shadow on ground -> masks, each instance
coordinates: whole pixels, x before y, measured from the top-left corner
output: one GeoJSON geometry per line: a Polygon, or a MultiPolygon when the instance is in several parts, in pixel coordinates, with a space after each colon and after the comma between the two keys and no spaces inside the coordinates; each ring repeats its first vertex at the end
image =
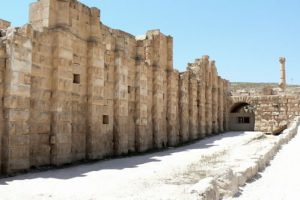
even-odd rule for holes
{"type": "Polygon", "coordinates": [[[43,178],[62,179],[70,179],[78,177],[85,177],[87,173],[99,171],[104,170],[121,170],[131,168],[135,168],[143,164],[153,162],[162,162],[157,158],[179,153],[189,151],[196,149],[204,149],[213,147],[218,145],[214,144],[221,140],[228,138],[240,136],[244,134],[244,132],[228,132],[223,134],[217,135],[198,141],[194,141],[193,143],[187,144],[183,146],[175,148],[170,148],[160,151],[150,153],[146,153],[135,156],[130,157],[118,158],[109,160],[105,160],[77,165],[66,166],[59,168],[51,168],[39,170],[34,170],[29,173],[12,177],[0,179],[0,185],[7,185],[9,182],[19,180],[43,178]]]}

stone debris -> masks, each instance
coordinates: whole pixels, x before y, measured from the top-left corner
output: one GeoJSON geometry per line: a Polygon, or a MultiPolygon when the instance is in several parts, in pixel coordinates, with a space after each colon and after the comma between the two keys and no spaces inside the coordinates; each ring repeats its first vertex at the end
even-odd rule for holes
{"type": "MultiPolygon", "coordinates": [[[[233,166],[230,168],[220,169],[220,173],[216,173],[214,177],[209,179],[209,183],[206,178],[200,181],[195,185],[201,185],[201,189],[198,195],[202,197],[203,200],[217,200],[221,198],[228,198],[234,196],[239,190],[239,186],[244,186],[246,182],[254,178],[260,171],[264,170],[270,161],[278,151],[282,145],[288,142],[297,134],[298,128],[300,124],[300,119],[298,116],[293,122],[288,129],[286,129],[282,135],[273,138],[274,140],[262,149],[256,153],[252,154],[250,158],[247,158],[245,154],[243,154],[243,160],[240,160],[240,165],[233,166]],[[211,190],[213,182],[218,191],[215,191],[216,194],[220,194],[220,197],[212,194],[211,190]],[[211,195],[205,195],[209,193],[211,195]],[[204,188],[206,184],[206,189],[204,188]]],[[[195,189],[190,192],[195,194],[195,189]]],[[[228,163],[224,164],[228,166],[228,163]]]]}
{"type": "Polygon", "coordinates": [[[200,196],[196,199],[198,200],[213,199],[219,199],[219,191],[217,187],[217,184],[214,178],[211,177],[207,177],[196,184],[190,189],[190,193],[192,194],[196,194],[196,196],[200,196]]]}

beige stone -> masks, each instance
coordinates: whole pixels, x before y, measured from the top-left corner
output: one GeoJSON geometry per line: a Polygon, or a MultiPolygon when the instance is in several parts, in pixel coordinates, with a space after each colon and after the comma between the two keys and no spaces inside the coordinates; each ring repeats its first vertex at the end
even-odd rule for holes
{"type": "Polygon", "coordinates": [[[1,104],[0,127],[1,131],[0,142],[2,172],[10,173],[44,165],[60,165],[83,160],[94,160],[180,145],[187,142],[229,130],[231,122],[230,113],[233,106],[239,103],[246,103],[255,106],[255,130],[273,131],[285,125],[295,116],[300,114],[299,98],[293,94],[277,96],[270,93],[249,97],[242,92],[235,96],[231,96],[229,82],[218,75],[216,63],[206,55],[189,64],[185,72],[179,72],[173,68],[173,37],[162,34],[160,30],[147,31],[145,35],[136,37],[120,30],[113,29],[100,22],[100,9],[88,7],[78,1],[41,0],[31,4],[29,24],[19,28],[10,27],[10,23],[0,19],[1,34],[0,39],[0,86],[1,104]]]}

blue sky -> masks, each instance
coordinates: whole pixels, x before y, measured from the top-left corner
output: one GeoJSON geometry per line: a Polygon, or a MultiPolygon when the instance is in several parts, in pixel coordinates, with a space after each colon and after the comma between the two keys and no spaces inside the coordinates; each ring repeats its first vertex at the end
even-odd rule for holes
{"type": "MultiPolygon", "coordinates": [[[[294,0],[222,0],[124,0],[82,0],[86,5],[101,8],[101,21],[110,27],[120,29],[136,35],[142,35],[148,30],[159,28],[163,33],[174,37],[174,67],[181,71],[185,70],[187,63],[206,54],[216,61],[219,73],[223,77],[231,81],[254,82],[278,82],[280,77],[278,57],[283,56],[287,57],[287,82],[300,85],[300,0],[294,0]]],[[[16,26],[24,24],[28,21],[28,4],[34,0],[10,0],[2,3],[0,9],[0,18],[11,21],[16,26]]]]}

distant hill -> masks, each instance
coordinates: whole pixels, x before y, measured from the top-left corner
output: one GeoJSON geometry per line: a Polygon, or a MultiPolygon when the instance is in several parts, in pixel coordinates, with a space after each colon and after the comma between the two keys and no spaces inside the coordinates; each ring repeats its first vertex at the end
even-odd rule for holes
{"type": "MultiPolygon", "coordinates": [[[[274,88],[278,87],[278,83],[261,83],[245,82],[231,82],[231,85],[232,89],[236,90],[239,89],[244,89],[257,88],[270,87],[274,87],[274,88]]],[[[289,88],[296,88],[300,87],[300,85],[288,85],[289,88]]]]}
{"type": "MultiPolygon", "coordinates": [[[[232,82],[231,85],[231,89],[232,95],[249,95],[272,94],[277,94],[282,93],[278,86],[278,83],[262,83],[242,82],[232,82]]],[[[300,85],[288,85],[285,91],[283,92],[286,94],[296,95],[300,95],[300,85]]]]}

